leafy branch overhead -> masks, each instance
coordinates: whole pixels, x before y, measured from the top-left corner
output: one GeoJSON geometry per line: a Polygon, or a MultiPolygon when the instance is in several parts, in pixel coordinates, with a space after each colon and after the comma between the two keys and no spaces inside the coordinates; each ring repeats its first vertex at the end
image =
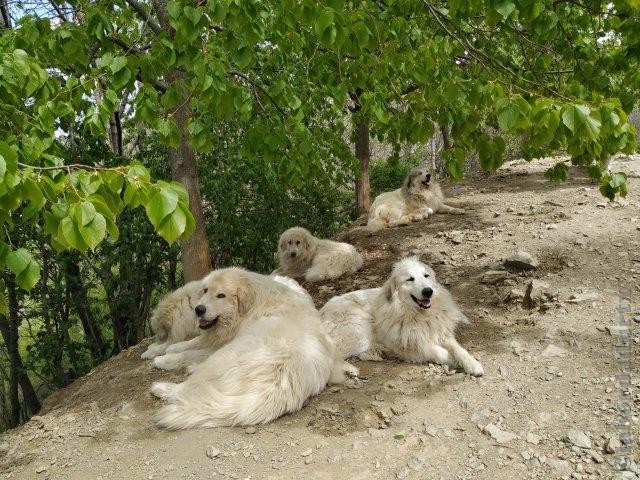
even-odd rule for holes
{"type": "MultiPolygon", "coordinates": [[[[29,290],[38,280],[39,266],[28,245],[13,245],[10,234],[27,221],[43,230],[56,249],[92,250],[107,238],[118,240],[117,215],[127,208],[142,206],[155,229],[168,243],[187,238],[197,226],[189,206],[191,192],[176,182],[153,181],[144,165],[122,158],[123,166],[85,165],[74,158],[73,133],[83,129],[99,137],[114,132],[116,152],[123,155],[121,117],[128,120],[129,129],[150,132],[178,156],[189,150],[204,153],[220,148],[217,131],[226,122],[238,122],[243,140],[238,156],[274,165],[286,185],[299,186],[305,178],[324,175],[332,161],[353,162],[343,135],[351,103],[349,92],[359,91],[357,117],[367,119],[375,136],[392,144],[426,142],[439,124],[449,126],[454,147],[447,151],[445,169],[455,180],[462,176],[465,160],[474,151],[487,171],[501,167],[505,145],[503,134],[521,135],[528,160],[562,148],[568,151],[575,165],[587,166],[607,197],[627,194],[626,180],[623,174],[605,172],[605,163],[614,153],[636,150],[635,130],[627,119],[640,90],[640,6],[637,1],[597,2],[535,0],[365,1],[356,3],[303,1],[213,0],[208,2],[113,0],[55,2],[54,19],[17,10],[0,34],[0,118],[4,126],[0,140],[0,262],[14,274],[19,285],[29,290]]],[[[557,166],[547,172],[549,179],[567,178],[567,166],[557,166]]]]}

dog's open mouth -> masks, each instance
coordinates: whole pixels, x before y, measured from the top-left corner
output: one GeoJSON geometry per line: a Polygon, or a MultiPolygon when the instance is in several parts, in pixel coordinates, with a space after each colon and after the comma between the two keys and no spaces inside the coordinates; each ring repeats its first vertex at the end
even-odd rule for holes
{"type": "Polygon", "coordinates": [[[217,322],[219,318],[220,317],[216,317],[210,320],[209,320],[202,318],[198,320],[198,324],[199,328],[205,330],[210,328],[214,326],[217,322]]]}
{"type": "Polygon", "coordinates": [[[426,187],[429,187],[431,182],[429,181],[431,180],[424,180],[420,182],[426,187]]]}
{"type": "Polygon", "coordinates": [[[431,300],[429,299],[424,299],[418,300],[415,296],[411,295],[411,297],[418,306],[423,309],[427,309],[431,307],[431,300]]]}

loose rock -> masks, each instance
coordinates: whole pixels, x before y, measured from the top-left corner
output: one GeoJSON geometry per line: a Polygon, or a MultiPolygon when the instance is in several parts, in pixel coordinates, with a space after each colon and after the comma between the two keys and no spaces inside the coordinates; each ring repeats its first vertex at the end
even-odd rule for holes
{"type": "Polygon", "coordinates": [[[622,446],[618,438],[614,436],[611,436],[607,441],[605,445],[605,452],[609,454],[613,454],[620,450],[622,446]]]}
{"type": "Polygon", "coordinates": [[[567,352],[562,348],[552,344],[549,344],[542,353],[542,357],[547,358],[561,357],[565,356],[567,352]]]}
{"type": "Polygon", "coordinates": [[[206,455],[208,458],[213,459],[219,456],[222,452],[217,448],[211,445],[209,445],[206,450],[206,455]]]}
{"type": "Polygon", "coordinates": [[[590,301],[595,301],[599,299],[599,295],[595,292],[587,292],[589,293],[585,293],[573,294],[571,295],[569,300],[567,301],[570,303],[578,303],[590,301]]]}
{"type": "Polygon", "coordinates": [[[528,432],[526,436],[526,442],[532,444],[537,445],[541,442],[541,437],[538,435],[532,432],[528,432]]]}
{"type": "Polygon", "coordinates": [[[570,442],[574,445],[581,448],[587,449],[591,449],[591,442],[588,436],[583,432],[579,430],[573,429],[569,429],[567,432],[567,436],[570,442]]]}
{"type": "Polygon", "coordinates": [[[505,281],[509,276],[509,272],[502,270],[488,270],[482,275],[481,283],[493,285],[505,281]]]}
{"type": "Polygon", "coordinates": [[[510,432],[502,430],[499,427],[492,423],[490,423],[484,427],[483,431],[491,436],[497,443],[501,445],[506,444],[514,440],[517,436],[510,432]]]}
{"type": "Polygon", "coordinates": [[[528,253],[524,251],[518,251],[513,255],[506,259],[504,263],[506,267],[510,267],[519,270],[531,270],[535,269],[539,266],[539,262],[535,257],[528,253]]]}
{"type": "Polygon", "coordinates": [[[611,326],[606,326],[606,329],[610,335],[615,336],[623,335],[628,334],[629,330],[629,326],[609,325],[611,326]]]}
{"type": "Polygon", "coordinates": [[[552,301],[556,299],[558,295],[551,289],[550,284],[534,279],[529,282],[523,300],[523,305],[527,308],[534,308],[539,306],[548,301],[552,301]]]}

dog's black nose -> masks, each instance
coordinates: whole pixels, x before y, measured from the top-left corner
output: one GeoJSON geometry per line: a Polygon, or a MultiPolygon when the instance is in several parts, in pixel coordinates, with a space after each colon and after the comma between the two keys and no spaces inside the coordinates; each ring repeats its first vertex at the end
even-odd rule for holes
{"type": "Polygon", "coordinates": [[[433,289],[429,287],[425,287],[422,291],[422,296],[425,298],[431,298],[433,294],[433,289]]]}
{"type": "Polygon", "coordinates": [[[205,314],[206,310],[206,306],[200,304],[195,307],[195,312],[197,316],[201,316],[205,314]]]}
{"type": "Polygon", "coordinates": [[[429,181],[430,181],[431,177],[431,175],[429,172],[426,176],[426,180],[429,181]]]}
{"type": "Polygon", "coordinates": [[[296,252],[291,252],[290,255],[292,257],[296,257],[296,252]]]}

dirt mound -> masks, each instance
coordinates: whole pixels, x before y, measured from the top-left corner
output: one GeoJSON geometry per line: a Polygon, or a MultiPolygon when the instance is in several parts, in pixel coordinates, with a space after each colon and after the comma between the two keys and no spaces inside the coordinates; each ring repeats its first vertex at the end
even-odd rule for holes
{"type": "Polygon", "coordinates": [[[468,209],[464,216],[438,215],[427,221],[368,235],[359,230],[345,233],[365,256],[363,271],[323,285],[306,285],[319,307],[334,294],[381,285],[397,257],[415,252],[434,267],[441,282],[446,283],[473,323],[460,330],[459,339],[483,364],[486,374],[480,380],[435,365],[359,362],[362,376],[311,399],[302,411],[256,428],[220,428],[169,432],[156,429],[152,416],[160,404],[147,393],[151,383],[158,379],[179,380],[182,375],[158,371],[139,358],[148,341],[118,355],[46,400],[42,413],[23,426],[0,437],[0,478],[121,479],[228,478],[232,479],[421,478],[498,479],[529,478],[636,478],[640,453],[638,353],[640,346],[640,160],[619,159],[613,169],[630,172],[630,196],[608,204],[585,176],[560,184],[549,183],[541,174],[558,159],[534,163],[513,162],[491,177],[478,176],[448,189],[452,204],[468,209]],[[543,281],[553,292],[529,309],[522,307],[522,297],[530,280],[543,281]],[[535,270],[504,269],[503,260],[520,249],[534,255],[540,263],[535,270]],[[488,270],[506,272],[492,276],[496,283],[483,283],[488,270]]]}

